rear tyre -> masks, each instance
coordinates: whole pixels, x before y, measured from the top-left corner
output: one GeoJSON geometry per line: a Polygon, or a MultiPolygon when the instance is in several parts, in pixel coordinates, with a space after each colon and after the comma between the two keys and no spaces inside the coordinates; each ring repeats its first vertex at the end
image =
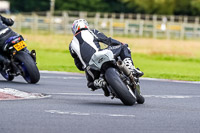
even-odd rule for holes
{"type": "Polygon", "coordinates": [[[18,52],[15,56],[15,58],[18,62],[19,60],[19,66],[21,69],[23,78],[29,83],[30,83],[34,84],[38,82],[40,78],[40,74],[35,62],[34,61],[31,56],[27,53],[23,51],[18,52]]]}
{"type": "Polygon", "coordinates": [[[136,100],[129,91],[127,87],[122,81],[119,76],[118,71],[117,73],[116,69],[112,68],[108,68],[105,73],[105,78],[107,82],[112,88],[114,92],[117,96],[122,102],[125,105],[130,105],[128,106],[134,105],[136,100]]]}

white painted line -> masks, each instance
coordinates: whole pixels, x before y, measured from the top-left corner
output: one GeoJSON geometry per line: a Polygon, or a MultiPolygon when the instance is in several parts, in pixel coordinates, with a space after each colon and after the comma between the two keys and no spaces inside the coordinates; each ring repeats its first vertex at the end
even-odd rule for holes
{"type": "Polygon", "coordinates": [[[103,94],[98,94],[84,93],[49,93],[47,94],[54,95],[69,95],[82,96],[103,96],[103,94]]]}
{"type": "Polygon", "coordinates": [[[78,112],[71,111],[70,113],[70,111],[66,111],[52,110],[45,110],[45,112],[53,114],[67,115],[71,115],[86,116],[103,116],[118,117],[126,117],[130,118],[131,117],[135,117],[135,115],[120,114],[112,114],[98,113],[92,113],[78,112]]]}
{"type": "Polygon", "coordinates": [[[5,88],[1,89],[0,87],[0,92],[3,93],[11,95],[18,97],[20,97],[15,99],[32,99],[45,98],[50,97],[50,95],[46,95],[38,93],[31,93],[25,92],[10,88],[5,88]]]}
{"type": "MultiPolygon", "coordinates": [[[[196,84],[200,84],[200,81],[186,81],[176,80],[164,79],[150,78],[143,77],[139,79],[143,80],[156,81],[170,82],[181,83],[187,83],[196,84]]],[[[63,74],[70,75],[68,74],[72,75],[71,74],[75,75],[84,76],[85,74],[84,73],[80,73],[66,72],[51,71],[44,70],[46,71],[40,71],[40,73],[44,73],[57,74],[63,74]]]]}
{"type": "Polygon", "coordinates": [[[147,78],[143,77],[145,78],[139,78],[142,80],[157,81],[168,82],[182,83],[186,83],[195,84],[200,84],[200,81],[185,81],[177,80],[163,79],[151,78],[147,78]]]}
{"type": "MultiPolygon", "coordinates": [[[[142,95],[146,98],[156,98],[171,99],[180,99],[195,98],[200,98],[200,95],[142,95]]],[[[81,96],[105,96],[102,94],[98,94],[84,93],[48,93],[51,95],[66,95],[81,96]]]]}
{"type": "Polygon", "coordinates": [[[200,98],[200,96],[198,95],[144,95],[144,97],[149,98],[157,98],[170,99],[182,99],[195,98],[200,98]]]}
{"type": "Polygon", "coordinates": [[[69,76],[71,77],[67,77],[55,76],[41,76],[41,78],[50,79],[79,79],[77,80],[82,79],[87,79],[84,77],[73,77],[69,76]]]}
{"type": "Polygon", "coordinates": [[[108,116],[117,117],[135,117],[135,115],[129,115],[117,114],[108,114],[108,116]]]}
{"type": "Polygon", "coordinates": [[[45,73],[58,74],[65,74],[70,75],[68,74],[72,75],[70,74],[83,76],[86,75],[84,73],[80,73],[68,72],[54,71],[43,70],[39,72],[41,73],[45,73]]]}

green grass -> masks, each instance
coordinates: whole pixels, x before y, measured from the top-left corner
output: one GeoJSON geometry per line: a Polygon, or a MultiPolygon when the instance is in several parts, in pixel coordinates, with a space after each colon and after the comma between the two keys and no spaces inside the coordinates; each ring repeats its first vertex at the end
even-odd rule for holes
{"type": "Polygon", "coordinates": [[[196,81],[200,81],[200,59],[187,58],[183,57],[177,57],[158,55],[152,55],[152,56],[140,54],[134,54],[133,59],[135,63],[136,67],[140,67],[140,69],[144,71],[145,74],[144,77],[159,78],[167,79],[182,80],[196,81]]]}
{"type": "MultiPolygon", "coordinates": [[[[142,54],[134,54],[133,59],[136,67],[138,67],[145,73],[144,77],[159,78],[166,79],[183,80],[196,81],[200,81],[200,60],[196,59],[189,59],[181,57],[175,57],[156,55],[151,56],[142,54]]],[[[38,66],[40,70],[61,71],[72,72],[80,72],[76,67],[74,64],[74,61],[69,52],[69,51],[43,50],[37,50],[37,52],[38,66]]]]}
{"type": "MultiPolygon", "coordinates": [[[[136,67],[138,67],[145,73],[143,77],[157,78],[168,79],[181,80],[196,81],[200,81],[200,58],[196,57],[178,56],[173,56],[161,54],[151,54],[139,53],[135,52],[132,56],[136,67]]],[[[27,41],[28,45],[28,49],[36,49],[37,55],[37,60],[38,66],[40,70],[60,71],[73,72],[80,72],[76,67],[74,64],[74,61],[69,52],[68,47],[71,40],[72,36],[60,35],[37,35],[35,36],[31,35],[27,35],[29,40],[27,41]]]]}
{"type": "Polygon", "coordinates": [[[37,64],[40,70],[58,71],[60,71],[75,72],[79,72],[79,71],[74,64],[74,61],[69,52],[70,51],[58,51],[54,50],[56,51],[50,50],[37,50],[37,63],[39,64],[37,64]]]}

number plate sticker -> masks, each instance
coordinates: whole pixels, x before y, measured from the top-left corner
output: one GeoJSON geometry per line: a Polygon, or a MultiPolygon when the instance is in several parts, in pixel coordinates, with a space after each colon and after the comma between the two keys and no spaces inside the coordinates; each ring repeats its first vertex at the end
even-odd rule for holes
{"type": "Polygon", "coordinates": [[[26,47],[28,45],[23,41],[22,41],[18,43],[13,46],[17,51],[19,51],[26,47]]]}

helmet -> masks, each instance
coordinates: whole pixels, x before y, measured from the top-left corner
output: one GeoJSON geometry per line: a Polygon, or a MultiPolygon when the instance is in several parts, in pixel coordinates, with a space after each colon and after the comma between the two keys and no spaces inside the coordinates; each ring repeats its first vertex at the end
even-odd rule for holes
{"type": "Polygon", "coordinates": [[[75,20],[72,25],[72,33],[75,35],[77,31],[78,31],[84,28],[89,28],[88,22],[84,19],[77,19],[79,20],[75,20]]]}

